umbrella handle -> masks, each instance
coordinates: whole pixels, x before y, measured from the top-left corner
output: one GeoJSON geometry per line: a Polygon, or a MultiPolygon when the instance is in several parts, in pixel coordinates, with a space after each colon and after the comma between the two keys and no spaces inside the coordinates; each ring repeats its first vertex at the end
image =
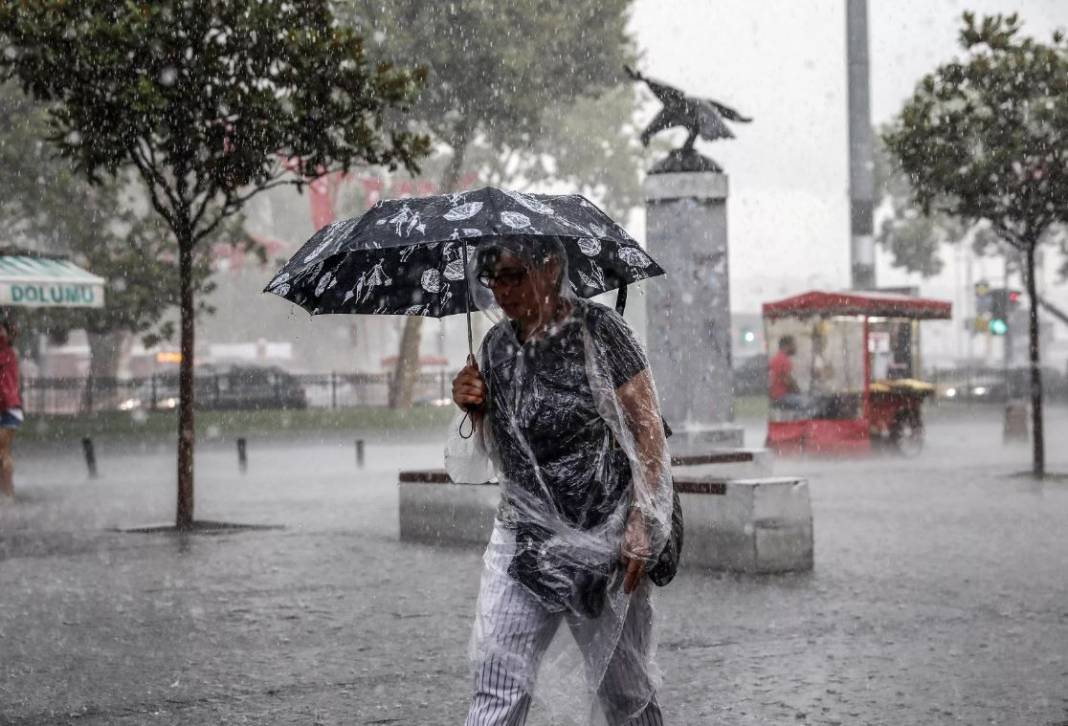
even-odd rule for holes
{"type": "Polygon", "coordinates": [[[469,439],[474,435],[475,429],[473,418],[471,418],[469,411],[465,410],[465,413],[458,427],[458,434],[463,439],[469,439]],[[464,434],[464,424],[469,423],[469,429],[468,433],[464,434]]]}

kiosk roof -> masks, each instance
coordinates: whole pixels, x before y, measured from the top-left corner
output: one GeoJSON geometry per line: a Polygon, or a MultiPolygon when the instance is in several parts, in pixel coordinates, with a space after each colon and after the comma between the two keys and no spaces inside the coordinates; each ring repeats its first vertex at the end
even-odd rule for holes
{"type": "Polygon", "coordinates": [[[763,304],[763,314],[765,318],[853,315],[872,317],[892,317],[914,319],[951,319],[952,302],[890,293],[845,291],[839,292],[811,291],[788,298],[763,304]]]}

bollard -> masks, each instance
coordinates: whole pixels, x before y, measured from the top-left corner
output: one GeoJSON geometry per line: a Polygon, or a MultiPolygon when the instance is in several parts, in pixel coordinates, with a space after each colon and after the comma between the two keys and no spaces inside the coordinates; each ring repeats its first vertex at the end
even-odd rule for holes
{"type": "Polygon", "coordinates": [[[88,471],[89,478],[94,479],[98,477],[97,464],[93,442],[88,436],[82,439],[84,455],[88,471]]]}
{"type": "Polygon", "coordinates": [[[1025,402],[1017,401],[1010,401],[1006,405],[1003,422],[1003,443],[1018,441],[1029,441],[1028,414],[1028,406],[1025,402]]]}
{"type": "Polygon", "coordinates": [[[355,442],[356,466],[362,469],[364,466],[364,441],[358,438],[355,442]]]}
{"type": "Polygon", "coordinates": [[[248,468],[247,455],[247,443],[245,438],[237,438],[237,449],[239,469],[241,473],[246,473],[248,468]]]}

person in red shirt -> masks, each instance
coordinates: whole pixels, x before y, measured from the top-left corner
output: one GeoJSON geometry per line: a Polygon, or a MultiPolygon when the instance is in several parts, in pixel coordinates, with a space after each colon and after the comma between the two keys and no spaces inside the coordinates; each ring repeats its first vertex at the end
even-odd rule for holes
{"type": "Polygon", "coordinates": [[[783,336],[778,343],[778,352],[768,363],[768,392],[773,406],[777,408],[800,410],[807,408],[808,404],[806,397],[802,394],[793,374],[793,363],[792,358],[797,352],[797,345],[795,339],[791,336],[783,336]]]}
{"type": "Polygon", "coordinates": [[[12,344],[17,335],[17,329],[12,320],[0,318],[0,497],[14,498],[12,442],[15,432],[23,420],[22,403],[20,393],[18,354],[12,344]]]}

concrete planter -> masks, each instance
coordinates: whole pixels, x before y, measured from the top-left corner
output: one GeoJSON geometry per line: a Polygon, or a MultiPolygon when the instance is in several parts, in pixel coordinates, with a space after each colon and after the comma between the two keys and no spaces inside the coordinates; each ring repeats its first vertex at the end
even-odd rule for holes
{"type": "MultiPolygon", "coordinates": [[[[674,482],[680,495],[685,523],[685,538],[681,563],[684,568],[755,573],[772,573],[810,570],[813,566],[813,527],[808,485],[805,479],[785,477],[755,477],[750,474],[770,466],[762,453],[734,451],[701,456],[701,466],[680,466],[674,482]],[[708,468],[723,465],[750,473],[748,477],[732,478],[706,472],[708,468]]],[[[399,481],[400,539],[433,544],[483,545],[488,541],[500,497],[496,484],[453,484],[444,470],[402,472],[399,481]]]]}
{"type": "Polygon", "coordinates": [[[811,570],[813,566],[813,524],[807,480],[795,478],[729,479],[682,475],[675,478],[675,486],[680,495],[685,520],[685,537],[681,563],[686,568],[753,573],[773,573],[811,570]]]}

